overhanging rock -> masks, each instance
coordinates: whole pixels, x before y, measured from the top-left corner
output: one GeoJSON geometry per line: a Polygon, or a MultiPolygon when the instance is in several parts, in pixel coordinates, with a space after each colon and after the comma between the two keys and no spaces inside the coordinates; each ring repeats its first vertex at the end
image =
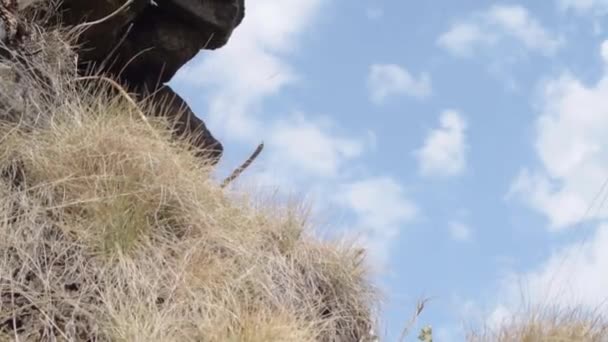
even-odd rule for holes
{"type": "MultiPolygon", "coordinates": [[[[108,20],[87,29],[81,37],[82,48],[79,53],[83,68],[99,70],[112,74],[134,91],[142,96],[161,90],[165,107],[161,112],[152,114],[168,116],[175,124],[176,135],[190,134],[198,148],[208,151],[207,156],[216,162],[221,156],[223,148],[186,103],[166,84],[181,67],[194,57],[202,49],[216,49],[226,45],[235,28],[242,22],[244,15],[244,0],[134,0],[128,8],[119,12],[108,20]]],[[[69,25],[76,25],[106,17],[120,8],[127,0],[97,0],[93,1],[73,0],[64,0],[61,7],[64,22],[69,25]]]]}

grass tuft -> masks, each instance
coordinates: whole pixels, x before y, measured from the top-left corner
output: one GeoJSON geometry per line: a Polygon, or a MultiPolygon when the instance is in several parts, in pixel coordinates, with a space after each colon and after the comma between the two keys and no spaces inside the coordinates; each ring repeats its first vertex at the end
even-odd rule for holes
{"type": "Polygon", "coordinates": [[[495,327],[486,329],[482,332],[472,332],[467,340],[473,342],[603,342],[608,340],[608,324],[601,315],[590,313],[581,309],[572,309],[568,310],[558,309],[540,309],[516,315],[502,321],[495,327]]]}

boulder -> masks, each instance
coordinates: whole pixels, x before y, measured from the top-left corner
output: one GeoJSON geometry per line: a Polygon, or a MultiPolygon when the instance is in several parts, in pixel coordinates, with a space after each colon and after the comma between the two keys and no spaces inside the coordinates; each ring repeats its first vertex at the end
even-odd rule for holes
{"type": "MultiPolygon", "coordinates": [[[[142,96],[147,96],[160,90],[164,99],[174,99],[169,108],[175,108],[176,112],[163,111],[152,115],[165,115],[176,122],[176,134],[190,133],[196,135],[191,138],[199,149],[209,150],[212,161],[216,162],[221,156],[223,148],[220,142],[216,140],[205,126],[202,120],[198,119],[187,103],[165,84],[174,76],[176,72],[202,49],[216,49],[226,45],[233,31],[242,22],[244,15],[244,0],[133,0],[132,4],[126,9],[117,13],[108,20],[90,27],[81,36],[81,47],[79,53],[82,68],[88,70],[103,71],[112,74],[132,91],[142,96]]],[[[75,25],[104,18],[121,7],[127,0],[97,0],[93,1],[73,0],[64,0],[60,6],[63,23],[70,25],[75,25]]]]}

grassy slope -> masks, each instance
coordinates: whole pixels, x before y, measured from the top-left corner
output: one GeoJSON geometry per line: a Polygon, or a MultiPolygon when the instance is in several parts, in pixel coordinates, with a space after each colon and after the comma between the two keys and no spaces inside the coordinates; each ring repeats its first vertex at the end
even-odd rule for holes
{"type": "MultiPolygon", "coordinates": [[[[56,30],[40,30],[26,49],[43,52],[27,55],[28,64],[12,61],[0,63],[0,261],[0,341],[79,340],[122,341],[364,341],[373,321],[373,310],[377,305],[375,294],[368,281],[361,252],[333,242],[320,241],[309,234],[305,216],[296,208],[279,208],[249,201],[245,196],[229,196],[208,178],[209,168],[195,158],[187,143],[170,139],[165,122],[144,120],[141,115],[150,104],[133,102],[100,78],[86,83],[77,79],[74,56],[64,34],[56,30]]],[[[531,315],[518,317],[492,331],[471,335],[470,341],[607,341],[606,323],[576,312],[559,315],[531,315]]]]}
{"type": "Polygon", "coordinates": [[[136,103],[101,79],[85,82],[76,76],[74,56],[60,31],[42,30],[26,48],[31,51],[43,46],[43,52],[27,56],[27,63],[6,60],[0,68],[0,196],[0,340],[203,341],[357,341],[366,336],[371,326],[375,295],[367,279],[360,251],[316,239],[307,232],[304,215],[294,208],[273,208],[249,201],[243,196],[229,196],[208,177],[210,169],[195,157],[186,142],[172,140],[164,122],[143,120],[141,114],[149,104],[136,103]]]}
{"type": "Polygon", "coordinates": [[[55,116],[51,127],[25,132],[12,124],[1,127],[0,170],[17,170],[18,177],[5,176],[0,185],[0,289],[4,296],[0,308],[0,323],[17,317],[23,336],[33,338],[41,333],[70,337],[93,334],[107,340],[140,341],[292,341],[337,340],[361,335],[369,323],[370,290],[355,251],[318,241],[308,236],[301,216],[290,210],[255,209],[244,200],[230,200],[207,176],[207,169],[183,146],[171,143],[161,130],[153,132],[138,117],[130,118],[125,107],[101,102],[99,107],[81,108],[79,121],[73,115],[55,116]]]}

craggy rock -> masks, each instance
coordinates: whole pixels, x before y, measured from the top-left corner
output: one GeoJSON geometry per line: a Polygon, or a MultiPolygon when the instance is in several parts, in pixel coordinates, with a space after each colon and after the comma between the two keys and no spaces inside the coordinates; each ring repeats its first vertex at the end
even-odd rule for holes
{"type": "MultiPolygon", "coordinates": [[[[167,115],[171,120],[176,120],[176,134],[193,134],[192,138],[198,148],[210,151],[209,155],[215,163],[219,159],[223,150],[222,146],[211,134],[202,121],[198,119],[186,103],[165,84],[174,76],[178,69],[190,60],[202,49],[216,49],[226,45],[233,31],[242,22],[244,15],[244,0],[135,0],[130,6],[108,20],[87,29],[82,36],[82,47],[79,52],[83,68],[99,71],[101,69],[117,77],[133,91],[143,96],[160,90],[163,99],[173,98],[169,105],[176,112],[164,110],[153,115],[167,115]]],[[[93,1],[73,0],[64,0],[61,8],[64,24],[75,25],[103,18],[120,8],[126,0],[97,0],[93,1]]]]}
{"type": "Polygon", "coordinates": [[[218,161],[221,156],[222,150],[222,145],[217,141],[206,127],[202,120],[198,118],[183,99],[168,86],[166,85],[158,89],[153,95],[153,99],[158,105],[158,111],[153,115],[164,115],[172,118],[173,126],[173,132],[178,136],[185,136],[189,138],[194,146],[201,148],[197,155],[214,163],[218,161]]]}

